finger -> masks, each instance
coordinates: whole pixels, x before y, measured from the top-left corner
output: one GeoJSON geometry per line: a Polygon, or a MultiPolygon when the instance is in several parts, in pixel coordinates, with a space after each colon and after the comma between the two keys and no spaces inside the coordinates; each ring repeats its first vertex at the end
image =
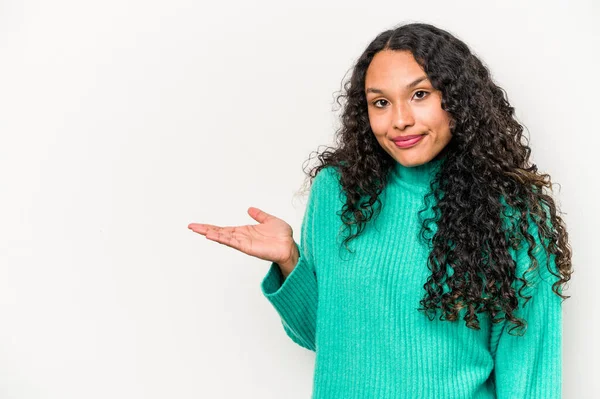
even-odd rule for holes
{"type": "Polygon", "coordinates": [[[248,210],[248,214],[254,219],[260,223],[264,223],[266,221],[270,218],[273,218],[274,216],[265,212],[258,208],[252,207],[251,206],[248,210]]]}
{"type": "Polygon", "coordinates": [[[214,225],[208,224],[192,223],[188,225],[188,228],[195,232],[205,235],[208,231],[213,230],[218,230],[222,228],[222,227],[214,225]]]}

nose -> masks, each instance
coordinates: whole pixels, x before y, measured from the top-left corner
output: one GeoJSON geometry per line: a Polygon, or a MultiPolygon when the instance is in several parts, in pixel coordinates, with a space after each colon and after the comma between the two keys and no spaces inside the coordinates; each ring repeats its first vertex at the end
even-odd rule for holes
{"type": "Polygon", "coordinates": [[[410,105],[403,104],[399,102],[394,109],[394,113],[393,118],[394,128],[401,130],[407,129],[406,127],[414,125],[414,116],[410,105]]]}

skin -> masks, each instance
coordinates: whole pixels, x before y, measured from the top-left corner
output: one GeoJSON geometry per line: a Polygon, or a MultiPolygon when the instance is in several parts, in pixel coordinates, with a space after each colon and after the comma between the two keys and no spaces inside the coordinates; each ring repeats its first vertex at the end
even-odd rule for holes
{"type": "Polygon", "coordinates": [[[299,250],[293,238],[293,232],[291,226],[283,220],[262,210],[255,207],[249,207],[248,214],[260,224],[239,226],[222,226],[200,223],[191,223],[187,226],[192,231],[205,236],[205,238],[227,246],[254,257],[271,262],[277,263],[285,279],[295,267],[299,259],[299,250]]]}
{"type": "Polygon", "coordinates": [[[401,51],[383,50],[376,54],[367,70],[365,82],[365,91],[367,98],[370,126],[378,142],[387,153],[398,162],[407,167],[417,166],[431,161],[443,150],[452,138],[450,126],[452,116],[441,107],[442,93],[438,90],[434,89],[423,70],[409,51],[401,51]],[[408,148],[400,148],[391,140],[398,136],[425,134],[419,143],[408,148]],[[426,78],[413,86],[409,85],[421,78],[426,78]]]}

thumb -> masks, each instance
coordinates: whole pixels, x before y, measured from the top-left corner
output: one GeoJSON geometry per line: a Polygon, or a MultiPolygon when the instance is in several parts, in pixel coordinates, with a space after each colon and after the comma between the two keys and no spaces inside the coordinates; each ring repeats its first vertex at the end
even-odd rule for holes
{"type": "Polygon", "coordinates": [[[274,217],[274,216],[267,213],[259,209],[254,207],[249,207],[247,213],[254,219],[260,223],[264,223],[267,219],[274,217]]]}

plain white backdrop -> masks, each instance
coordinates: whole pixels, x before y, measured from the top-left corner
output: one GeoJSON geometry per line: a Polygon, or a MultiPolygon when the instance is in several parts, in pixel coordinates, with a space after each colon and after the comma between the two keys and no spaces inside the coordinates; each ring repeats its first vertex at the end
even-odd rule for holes
{"type": "Polygon", "coordinates": [[[282,218],[293,226],[297,242],[307,197],[297,195],[304,180],[303,165],[312,151],[332,143],[337,121],[333,99],[357,57],[378,33],[404,22],[430,22],[453,33],[466,42],[491,70],[496,82],[505,89],[530,140],[534,162],[555,181],[555,196],[569,228],[575,273],[565,293],[573,297],[563,304],[563,390],[565,398],[595,398],[599,396],[598,297],[598,224],[597,201],[600,44],[600,6],[594,1],[483,2],[405,1],[203,2],[188,0],[23,1],[0,0],[0,397],[4,399],[205,398],[309,398],[315,355],[288,340],[277,315],[259,289],[270,264],[204,238],[186,229],[189,222],[231,225],[255,223],[245,212],[252,205],[282,218]]]}

